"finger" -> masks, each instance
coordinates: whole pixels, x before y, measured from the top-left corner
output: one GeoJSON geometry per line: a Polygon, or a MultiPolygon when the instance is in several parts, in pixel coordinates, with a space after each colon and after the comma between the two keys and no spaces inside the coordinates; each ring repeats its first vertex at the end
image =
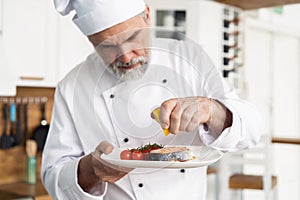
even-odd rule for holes
{"type": "Polygon", "coordinates": [[[173,110],[170,116],[170,122],[169,129],[171,133],[176,134],[179,132],[179,128],[181,123],[181,118],[183,110],[182,105],[179,103],[177,103],[177,104],[173,110]]]}
{"type": "Polygon", "coordinates": [[[160,119],[162,128],[167,129],[169,129],[170,121],[170,117],[171,113],[175,107],[177,103],[178,99],[172,99],[168,100],[162,103],[160,111],[160,119]]]}
{"type": "Polygon", "coordinates": [[[112,183],[118,180],[124,176],[129,172],[133,170],[133,168],[120,167],[120,166],[113,165],[109,163],[104,160],[98,158],[92,157],[95,159],[92,159],[92,165],[96,176],[100,177],[102,181],[112,183]]]}
{"type": "Polygon", "coordinates": [[[186,98],[186,102],[185,100],[183,105],[184,109],[184,110],[181,117],[181,121],[180,130],[186,131],[186,128],[192,119],[192,118],[198,110],[198,105],[196,100],[194,99],[196,98],[186,98]]]}
{"type": "Polygon", "coordinates": [[[211,111],[210,112],[212,100],[210,99],[205,98],[201,98],[200,100],[199,107],[198,109],[201,114],[199,123],[205,123],[209,120],[211,111]]]}
{"type": "Polygon", "coordinates": [[[190,122],[193,116],[194,111],[195,113],[195,108],[193,106],[189,106],[182,112],[180,124],[179,131],[186,131],[186,128],[190,122]]]}
{"type": "Polygon", "coordinates": [[[107,141],[103,141],[97,146],[96,150],[100,152],[100,154],[105,153],[103,154],[108,154],[112,152],[113,148],[114,148],[112,144],[107,141]]]}
{"type": "Polygon", "coordinates": [[[197,128],[199,127],[200,115],[200,113],[199,112],[195,112],[193,115],[193,116],[187,126],[185,130],[187,132],[192,132],[197,128]]]}

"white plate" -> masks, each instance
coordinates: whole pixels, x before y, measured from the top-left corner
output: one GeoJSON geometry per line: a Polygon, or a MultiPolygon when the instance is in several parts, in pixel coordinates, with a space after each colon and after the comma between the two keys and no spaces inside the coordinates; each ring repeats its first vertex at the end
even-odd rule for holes
{"type": "Polygon", "coordinates": [[[146,161],[140,160],[121,160],[120,157],[120,152],[125,149],[128,149],[126,148],[114,148],[114,150],[108,155],[103,154],[102,153],[101,158],[110,163],[116,165],[124,167],[137,168],[189,168],[200,167],[210,165],[214,163],[220,159],[223,155],[224,153],[218,150],[205,146],[186,146],[191,149],[196,156],[196,158],[192,160],[184,162],[168,161],[150,161],[144,160],[146,161]]]}

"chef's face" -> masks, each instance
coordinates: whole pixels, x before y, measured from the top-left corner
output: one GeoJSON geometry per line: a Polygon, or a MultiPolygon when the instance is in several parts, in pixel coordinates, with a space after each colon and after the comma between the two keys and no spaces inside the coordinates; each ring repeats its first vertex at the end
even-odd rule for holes
{"type": "Polygon", "coordinates": [[[94,44],[97,52],[101,57],[110,71],[114,73],[119,79],[124,80],[130,80],[138,78],[142,76],[146,71],[148,62],[150,57],[148,48],[149,46],[149,30],[146,28],[150,25],[149,18],[149,12],[147,7],[145,12],[124,22],[105,30],[101,32],[95,37],[89,37],[90,41],[94,44]]]}

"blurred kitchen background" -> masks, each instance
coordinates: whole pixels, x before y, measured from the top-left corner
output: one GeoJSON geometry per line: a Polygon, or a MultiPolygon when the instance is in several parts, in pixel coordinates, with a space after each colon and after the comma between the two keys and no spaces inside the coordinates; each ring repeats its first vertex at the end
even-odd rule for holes
{"type": "MultiPolygon", "coordinates": [[[[262,113],[264,124],[262,141],[255,149],[239,153],[226,154],[223,159],[208,169],[208,200],[258,199],[299,200],[300,196],[300,33],[300,0],[218,0],[214,1],[204,0],[146,0],[151,8],[152,25],[170,30],[169,32],[157,32],[157,37],[172,37],[176,39],[191,39],[202,45],[222,74],[237,90],[240,96],[255,104],[262,113]]],[[[54,9],[52,0],[0,0],[0,135],[2,139],[0,153],[0,199],[51,199],[41,184],[39,175],[42,149],[50,123],[55,86],[66,74],[94,50],[87,40],[71,21],[72,16],[64,17],[59,16],[54,9]],[[33,151],[37,164],[37,182],[28,181],[27,163],[32,153],[26,144],[28,140],[37,142],[37,152],[33,151]]]]}

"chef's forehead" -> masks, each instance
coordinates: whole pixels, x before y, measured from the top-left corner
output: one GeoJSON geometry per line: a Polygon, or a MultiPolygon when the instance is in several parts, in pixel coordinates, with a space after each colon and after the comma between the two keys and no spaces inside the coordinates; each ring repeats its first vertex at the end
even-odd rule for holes
{"type": "Polygon", "coordinates": [[[140,37],[142,37],[141,33],[142,31],[141,29],[137,29],[135,30],[127,31],[121,34],[117,34],[110,37],[109,37],[101,42],[102,45],[109,44],[114,44],[116,45],[121,44],[125,42],[130,42],[134,41],[140,37]]]}

